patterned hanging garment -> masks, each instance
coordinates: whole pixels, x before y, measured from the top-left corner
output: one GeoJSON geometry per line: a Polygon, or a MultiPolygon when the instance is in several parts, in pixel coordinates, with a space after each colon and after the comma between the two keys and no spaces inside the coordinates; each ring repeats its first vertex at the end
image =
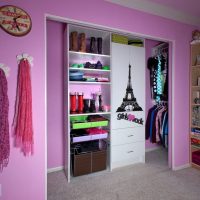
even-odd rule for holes
{"type": "Polygon", "coordinates": [[[4,72],[1,68],[0,71],[0,171],[2,171],[4,167],[5,167],[8,165],[10,152],[9,133],[9,127],[8,114],[9,108],[8,93],[7,95],[8,89],[7,80],[4,72]]]}
{"type": "Polygon", "coordinates": [[[32,92],[31,85],[30,68],[30,64],[28,60],[26,59],[21,59],[19,63],[18,76],[17,90],[15,106],[15,113],[13,123],[13,132],[15,139],[15,143],[16,147],[19,147],[26,157],[27,156],[33,153],[33,143],[34,145],[33,136],[32,114],[32,92]]]}

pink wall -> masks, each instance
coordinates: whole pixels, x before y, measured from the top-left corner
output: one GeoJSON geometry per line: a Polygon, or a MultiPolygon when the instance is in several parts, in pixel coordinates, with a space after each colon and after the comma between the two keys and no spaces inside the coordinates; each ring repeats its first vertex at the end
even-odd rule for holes
{"type": "Polygon", "coordinates": [[[168,6],[174,9],[176,9],[187,13],[193,16],[199,16],[200,18],[199,6],[200,8],[200,1],[198,0],[191,0],[189,1],[177,0],[149,0],[155,3],[159,3],[165,6],[168,6]]]}
{"type": "Polygon", "coordinates": [[[52,21],[47,21],[47,168],[53,168],[57,167],[64,166],[64,148],[63,113],[63,80],[64,52],[63,54],[64,49],[63,45],[64,45],[63,41],[64,33],[64,24],[58,22],[52,21]]]}
{"type": "MultiPolygon", "coordinates": [[[[22,0],[10,0],[9,4],[17,5],[25,9],[32,16],[33,26],[31,32],[26,36],[19,38],[11,36],[0,29],[0,62],[5,64],[11,67],[11,75],[8,81],[9,90],[10,110],[9,115],[10,125],[12,120],[15,96],[17,71],[16,55],[23,52],[27,52],[34,57],[34,66],[32,70],[33,98],[33,118],[34,122],[35,154],[31,158],[26,158],[20,153],[18,149],[11,147],[11,153],[9,165],[0,176],[0,182],[2,185],[3,200],[19,199],[22,200],[43,200],[45,195],[45,102],[45,35],[44,28],[45,22],[44,17],[46,13],[71,19],[79,20],[138,33],[169,39],[175,41],[174,58],[174,74],[175,78],[174,87],[174,131],[175,153],[174,158],[176,167],[182,165],[189,163],[188,135],[189,123],[189,43],[191,39],[191,32],[195,27],[183,24],[177,22],[116,5],[100,0],[87,0],[83,1],[77,0],[62,0],[58,1],[54,0],[50,3],[46,0],[42,1],[37,0],[33,2],[22,0]]],[[[0,6],[9,3],[6,1],[1,1],[0,6]]],[[[11,144],[14,142],[11,136],[11,144]]]]}

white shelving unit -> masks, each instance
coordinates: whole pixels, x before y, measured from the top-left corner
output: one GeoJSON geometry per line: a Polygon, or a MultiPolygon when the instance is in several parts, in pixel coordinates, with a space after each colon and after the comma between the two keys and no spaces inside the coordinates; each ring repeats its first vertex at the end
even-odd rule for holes
{"type": "MultiPolygon", "coordinates": [[[[87,153],[82,156],[81,154],[77,156],[73,155],[74,147],[73,139],[71,137],[71,133],[75,130],[73,130],[70,122],[70,118],[83,117],[90,117],[101,116],[106,119],[110,121],[110,111],[97,112],[93,113],[92,112],[86,113],[70,113],[70,93],[73,92],[79,93],[80,92],[84,92],[84,97],[82,98],[90,99],[92,98],[92,94],[96,92],[101,92],[102,96],[102,104],[110,106],[110,96],[111,84],[110,80],[111,76],[110,48],[110,33],[108,32],[86,27],[75,25],[68,24],[65,35],[68,45],[65,53],[66,57],[65,66],[65,72],[68,76],[65,76],[65,85],[66,85],[64,93],[68,102],[66,109],[69,113],[65,113],[65,126],[67,141],[66,156],[67,160],[65,170],[67,176],[69,181],[74,176],[80,175],[88,173],[86,168],[91,166],[87,166],[91,161],[87,162],[88,157],[91,157],[92,162],[97,159],[96,163],[92,163],[91,172],[95,172],[100,170],[104,168],[103,164],[109,165],[110,164],[97,161],[109,157],[109,150],[87,153]],[[72,51],[70,48],[70,34],[75,31],[79,34],[84,32],[86,36],[86,43],[87,45],[86,52],[72,51]],[[73,71],[79,71],[85,74],[93,76],[98,75],[101,77],[108,77],[110,82],[98,82],[76,81],[70,81],[69,74],[73,71]],[[92,53],[89,52],[89,45],[91,36],[96,38],[101,37],[102,39],[102,54],[92,53]],[[92,64],[96,64],[99,60],[103,66],[109,66],[109,70],[97,69],[82,68],[76,67],[70,67],[74,64],[82,64],[83,67],[87,61],[92,64]],[[78,163],[85,159],[85,163],[78,163]],[[82,164],[82,170],[80,168],[82,164]]],[[[101,137],[100,135],[95,141],[95,137],[87,137],[87,141],[91,138],[91,142],[100,140],[98,138],[104,138],[106,134],[101,137]]],[[[110,132],[110,123],[104,128],[108,131],[108,136],[109,138],[110,132]]]]}
{"type": "Polygon", "coordinates": [[[200,66],[197,62],[197,56],[200,55],[200,43],[196,44],[191,44],[191,51],[190,56],[191,54],[190,63],[190,127],[189,136],[190,156],[190,165],[194,167],[200,169],[200,165],[196,163],[194,162],[196,162],[193,154],[196,154],[198,150],[199,151],[200,151],[200,147],[197,141],[200,141],[200,136],[196,136],[193,132],[197,132],[200,131],[200,120],[199,118],[200,114],[199,112],[200,108],[200,104],[195,101],[196,98],[199,98],[200,90],[200,85],[198,84],[198,80],[200,76],[200,66]]]}

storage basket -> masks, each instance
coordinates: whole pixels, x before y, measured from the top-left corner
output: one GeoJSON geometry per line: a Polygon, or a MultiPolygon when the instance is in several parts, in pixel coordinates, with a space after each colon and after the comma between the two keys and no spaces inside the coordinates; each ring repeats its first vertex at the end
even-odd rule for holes
{"type": "Polygon", "coordinates": [[[104,170],[106,169],[107,157],[107,152],[106,148],[107,143],[105,141],[101,140],[98,145],[99,146],[98,149],[92,151],[88,150],[88,151],[86,150],[82,152],[77,152],[76,150],[72,156],[73,175],[75,176],[78,176],[95,172],[99,171],[104,170]]]}
{"type": "Polygon", "coordinates": [[[140,39],[132,39],[128,41],[128,45],[136,46],[139,47],[143,47],[144,45],[142,40],[140,39]]]}
{"type": "Polygon", "coordinates": [[[70,117],[70,118],[72,129],[77,129],[90,128],[97,127],[108,126],[108,120],[105,119],[105,121],[100,121],[88,122],[87,119],[88,116],[72,116],[74,117],[70,117]]]}
{"type": "Polygon", "coordinates": [[[124,44],[128,44],[128,37],[121,35],[116,34],[112,34],[112,42],[124,44]]]}

